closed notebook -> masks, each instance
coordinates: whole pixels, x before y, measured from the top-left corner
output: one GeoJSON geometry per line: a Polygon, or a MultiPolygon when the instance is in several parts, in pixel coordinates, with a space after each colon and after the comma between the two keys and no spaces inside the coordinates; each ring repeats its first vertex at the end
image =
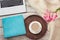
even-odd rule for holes
{"type": "Polygon", "coordinates": [[[21,35],[27,34],[26,33],[24,21],[24,19],[22,15],[18,15],[20,16],[15,16],[7,17],[2,19],[2,23],[4,35],[5,38],[11,37],[21,35]]]}

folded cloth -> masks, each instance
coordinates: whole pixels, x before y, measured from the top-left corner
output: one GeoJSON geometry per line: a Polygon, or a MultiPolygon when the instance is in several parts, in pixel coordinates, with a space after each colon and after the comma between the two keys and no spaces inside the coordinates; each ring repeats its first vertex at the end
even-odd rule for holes
{"type": "Polygon", "coordinates": [[[2,20],[2,24],[4,33],[4,37],[7,38],[20,35],[26,34],[25,28],[24,19],[22,15],[18,15],[20,16],[15,16],[3,18],[2,20]]]}

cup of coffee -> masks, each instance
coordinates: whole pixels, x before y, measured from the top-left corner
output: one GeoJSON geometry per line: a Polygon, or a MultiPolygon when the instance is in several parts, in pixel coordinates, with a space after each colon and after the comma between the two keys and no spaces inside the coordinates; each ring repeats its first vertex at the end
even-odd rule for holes
{"type": "Polygon", "coordinates": [[[37,34],[41,32],[42,28],[42,27],[41,23],[37,21],[34,21],[30,23],[29,26],[29,31],[34,34],[37,34]]]}

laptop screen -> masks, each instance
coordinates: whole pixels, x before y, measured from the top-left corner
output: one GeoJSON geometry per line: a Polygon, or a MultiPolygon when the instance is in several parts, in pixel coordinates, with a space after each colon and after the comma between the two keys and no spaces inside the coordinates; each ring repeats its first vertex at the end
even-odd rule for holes
{"type": "Polygon", "coordinates": [[[2,1],[1,2],[1,8],[8,7],[20,5],[23,5],[23,0],[4,0],[2,1]]]}

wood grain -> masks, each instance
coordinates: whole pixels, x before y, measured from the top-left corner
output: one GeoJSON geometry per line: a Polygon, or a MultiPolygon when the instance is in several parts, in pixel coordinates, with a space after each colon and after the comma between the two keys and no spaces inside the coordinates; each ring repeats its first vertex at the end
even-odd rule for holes
{"type": "Polygon", "coordinates": [[[3,30],[4,29],[0,28],[0,36],[3,36],[3,30]]]}
{"type": "Polygon", "coordinates": [[[0,18],[0,28],[2,28],[2,20],[0,18]]]}
{"type": "Polygon", "coordinates": [[[0,36],[0,40],[8,40],[6,39],[2,36],[0,36]]]}

